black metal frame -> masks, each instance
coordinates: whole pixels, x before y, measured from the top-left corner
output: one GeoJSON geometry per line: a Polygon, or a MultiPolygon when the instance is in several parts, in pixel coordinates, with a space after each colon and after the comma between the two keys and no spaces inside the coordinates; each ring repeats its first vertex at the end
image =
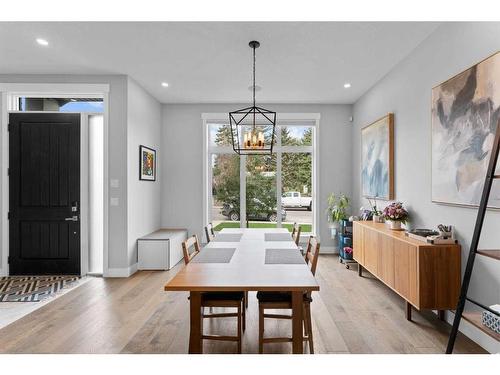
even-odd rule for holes
{"type": "Polygon", "coordinates": [[[230,112],[229,117],[232,139],[233,150],[240,155],[253,155],[272,154],[275,138],[276,112],[275,112],[256,106],[255,93],[255,51],[261,44],[257,41],[252,41],[248,44],[253,50],[253,106],[230,112]],[[261,116],[270,122],[267,124],[258,124],[259,127],[272,127],[271,143],[269,147],[255,148],[250,148],[242,147],[242,141],[240,137],[240,132],[239,130],[240,126],[248,126],[248,124],[240,125],[250,114],[253,118],[253,123],[251,125],[255,129],[257,125],[255,122],[256,115],[261,116]],[[234,117],[236,115],[243,115],[239,121],[234,117]]]}
{"type": "Polygon", "coordinates": [[[265,154],[272,154],[275,138],[276,112],[270,111],[260,107],[253,106],[234,111],[229,113],[229,116],[233,146],[233,150],[240,155],[265,154]],[[272,127],[271,142],[269,146],[258,149],[246,148],[241,146],[240,132],[239,129],[242,125],[240,125],[249,115],[253,116],[255,120],[255,115],[260,115],[270,122],[267,124],[257,125],[260,127],[272,127]],[[243,115],[239,121],[235,119],[234,115],[243,115]]]}
{"type": "Polygon", "coordinates": [[[493,180],[500,178],[500,176],[496,176],[495,172],[499,154],[500,144],[500,118],[497,124],[496,132],[486,176],[481,199],[478,212],[474,231],[471,243],[468,259],[464,275],[460,295],[455,314],[453,325],[446,350],[446,354],[452,354],[460,323],[464,309],[467,300],[497,315],[498,313],[475,301],[467,297],[467,293],[471,279],[475,258],[477,252],[484,219],[491,190],[493,180]]]}
{"type": "Polygon", "coordinates": [[[156,180],[157,169],[156,166],[157,166],[156,159],[156,150],[149,147],[143,145],[139,145],[139,180],[142,181],[148,181],[155,182],[156,180]],[[143,149],[145,149],[154,153],[154,167],[153,165],[154,170],[154,174],[153,179],[143,178],[142,169],[142,153],[143,149]]]}

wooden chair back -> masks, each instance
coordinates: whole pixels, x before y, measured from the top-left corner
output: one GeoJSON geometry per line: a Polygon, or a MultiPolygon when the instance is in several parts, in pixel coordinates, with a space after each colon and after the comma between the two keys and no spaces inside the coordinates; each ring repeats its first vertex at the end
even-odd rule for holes
{"type": "Polygon", "coordinates": [[[293,225],[292,236],[297,246],[299,246],[301,230],[301,226],[295,222],[293,225]]]}
{"type": "Polygon", "coordinates": [[[184,258],[184,261],[186,265],[199,253],[201,249],[196,235],[193,235],[186,240],[182,242],[182,246],[184,258]],[[193,251],[191,253],[190,250],[191,247],[193,247],[193,251]]]}
{"type": "Polygon", "coordinates": [[[310,235],[309,239],[306,252],[305,257],[306,264],[308,264],[313,275],[315,275],[320,249],[320,243],[318,242],[316,237],[310,235]]]}
{"type": "Polygon", "coordinates": [[[215,234],[212,223],[210,223],[205,227],[205,231],[207,242],[208,244],[215,236],[215,234]]]}

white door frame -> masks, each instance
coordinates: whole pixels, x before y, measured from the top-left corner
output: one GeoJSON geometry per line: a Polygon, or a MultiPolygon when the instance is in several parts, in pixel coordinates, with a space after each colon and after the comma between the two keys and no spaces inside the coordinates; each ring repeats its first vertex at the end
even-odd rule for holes
{"type": "MultiPolygon", "coordinates": [[[[9,272],[8,258],[9,252],[9,223],[7,218],[9,205],[9,182],[8,177],[9,155],[9,138],[8,133],[9,111],[13,107],[12,99],[17,96],[44,97],[102,97],[104,109],[102,114],[104,118],[104,148],[103,152],[104,164],[104,171],[103,176],[104,180],[103,215],[103,273],[107,275],[108,267],[108,228],[109,224],[108,205],[109,188],[107,183],[109,170],[109,84],[53,84],[45,83],[41,84],[21,83],[0,83],[1,103],[0,130],[0,143],[1,147],[0,160],[0,171],[2,178],[1,184],[0,211],[0,247],[2,255],[2,261],[0,271],[0,276],[7,276],[9,272]]],[[[82,147],[81,162],[81,200],[82,204],[81,237],[81,272],[83,276],[88,271],[88,238],[84,238],[84,234],[88,232],[87,220],[85,219],[88,214],[88,185],[86,189],[85,181],[88,181],[88,161],[85,157],[88,153],[87,145],[83,143],[88,141],[88,129],[82,121],[81,132],[81,143],[82,147]],[[83,202],[87,202],[86,207],[83,207],[83,202]]]]}
{"type": "MultiPolygon", "coordinates": [[[[277,113],[276,125],[289,125],[295,123],[299,124],[304,121],[314,126],[314,133],[312,149],[312,158],[313,162],[312,171],[312,184],[313,210],[313,222],[314,234],[319,238],[320,233],[319,222],[319,178],[318,174],[319,170],[319,149],[320,113],[277,113]]],[[[209,217],[211,210],[211,191],[210,193],[211,169],[209,166],[209,156],[210,152],[208,132],[208,125],[219,122],[224,123],[228,122],[228,113],[202,113],[203,151],[203,225],[206,226],[209,221],[209,217]]],[[[246,155],[240,156],[240,212],[246,213],[246,202],[245,195],[246,184],[241,185],[246,166],[246,155]]],[[[281,165],[277,165],[277,210],[280,217],[281,215],[281,165]]],[[[218,148],[223,153],[233,153],[234,151],[231,146],[218,148]]],[[[275,151],[278,153],[293,151],[284,146],[282,146],[275,151]]],[[[240,217],[240,226],[245,227],[245,222],[240,217]]],[[[300,147],[294,147],[295,152],[300,152],[300,147]]],[[[282,136],[278,133],[278,137],[282,136]]]]}

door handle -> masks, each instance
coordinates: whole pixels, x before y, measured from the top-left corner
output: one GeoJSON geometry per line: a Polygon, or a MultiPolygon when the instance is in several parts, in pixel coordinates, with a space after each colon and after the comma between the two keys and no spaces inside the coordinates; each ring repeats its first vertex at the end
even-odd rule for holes
{"type": "Polygon", "coordinates": [[[78,219],[78,216],[74,215],[74,216],[66,218],[65,217],[65,221],[78,221],[79,217],[78,219]]]}

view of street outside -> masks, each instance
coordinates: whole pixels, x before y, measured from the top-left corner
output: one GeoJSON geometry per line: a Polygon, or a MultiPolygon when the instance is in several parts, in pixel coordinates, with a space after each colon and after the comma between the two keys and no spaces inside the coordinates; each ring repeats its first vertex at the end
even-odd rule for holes
{"type": "Polygon", "coordinates": [[[240,159],[239,155],[232,153],[217,152],[217,147],[231,146],[231,128],[226,124],[212,124],[209,129],[209,143],[214,148],[210,156],[211,164],[211,199],[212,205],[210,219],[216,231],[226,228],[233,228],[240,227],[240,185],[245,183],[246,199],[246,226],[253,228],[276,228],[279,215],[277,211],[277,178],[279,174],[281,183],[282,227],[292,231],[293,223],[300,223],[303,234],[312,232],[313,204],[311,195],[312,187],[312,152],[306,148],[312,146],[313,128],[309,126],[281,126],[277,129],[280,133],[276,147],[286,147],[285,152],[260,155],[247,155],[245,165],[245,176],[240,176],[240,159]],[[279,157],[281,167],[281,173],[277,174],[277,163],[279,157]]]}
{"type": "MultiPolygon", "coordinates": [[[[290,209],[286,209],[286,221],[283,221],[282,226],[290,230],[290,232],[294,222],[301,224],[303,233],[311,232],[312,222],[312,212],[305,209],[297,208],[290,209]]],[[[231,221],[221,213],[223,206],[213,205],[211,214],[212,222],[216,231],[220,230],[225,227],[240,227],[240,221],[231,221]]],[[[276,223],[272,223],[268,221],[258,221],[252,220],[251,224],[259,224],[254,227],[277,227],[276,223]]],[[[250,225],[251,227],[255,225],[250,225]]]]}

